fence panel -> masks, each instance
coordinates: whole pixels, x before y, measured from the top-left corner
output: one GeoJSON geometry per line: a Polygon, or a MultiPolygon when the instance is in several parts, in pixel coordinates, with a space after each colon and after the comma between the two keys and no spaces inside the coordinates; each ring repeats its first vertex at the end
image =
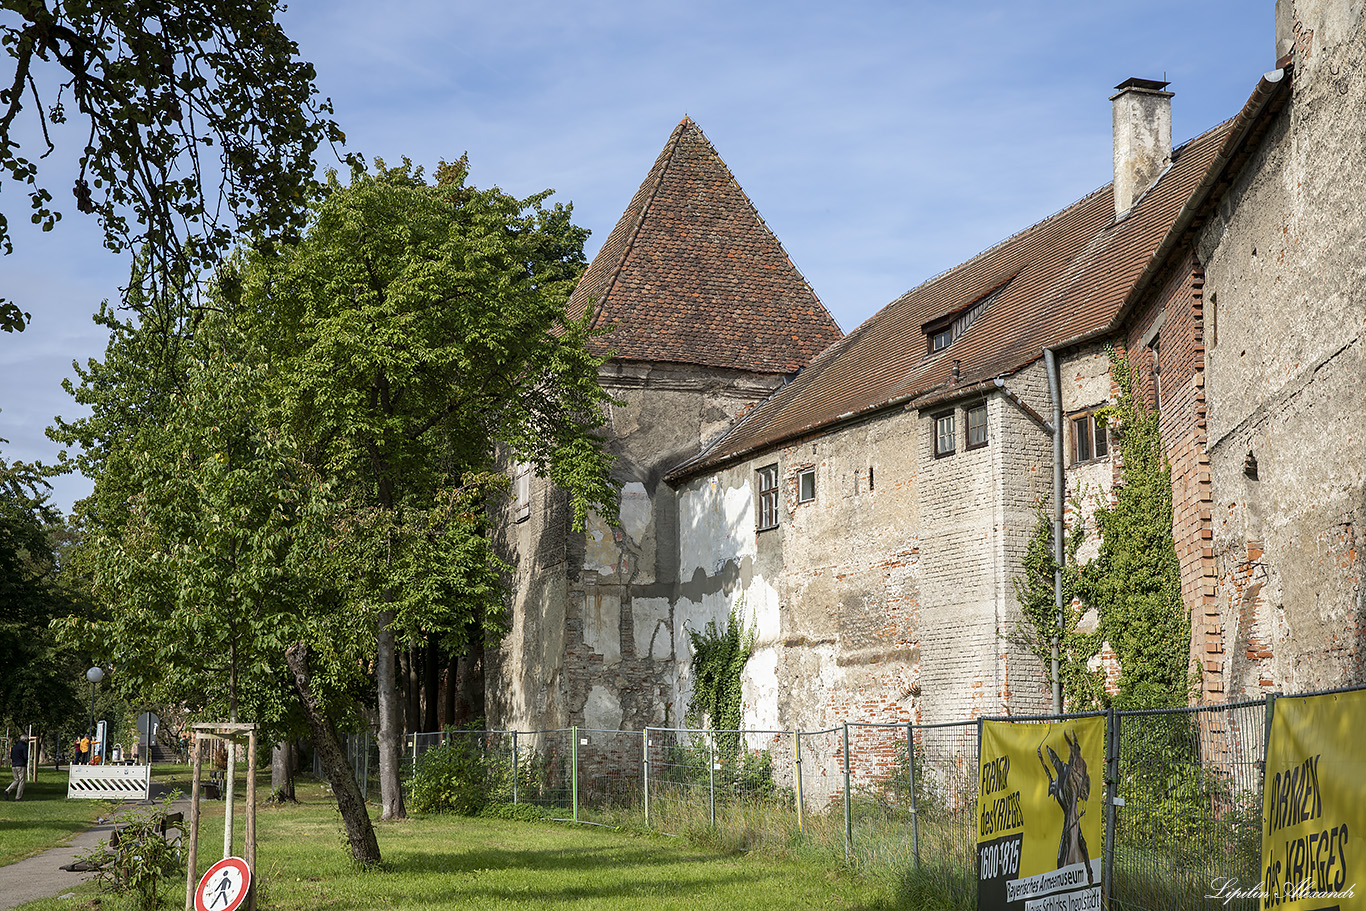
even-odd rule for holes
{"type": "Polygon", "coordinates": [[[1116,807],[1116,835],[1113,857],[1112,907],[1119,909],[1222,908],[1256,910],[1257,899],[1209,899],[1221,881],[1233,880],[1246,890],[1259,883],[1261,791],[1264,750],[1265,702],[1259,701],[1197,708],[1118,713],[1120,756],[1118,795],[1125,803],[1116,807]]]}

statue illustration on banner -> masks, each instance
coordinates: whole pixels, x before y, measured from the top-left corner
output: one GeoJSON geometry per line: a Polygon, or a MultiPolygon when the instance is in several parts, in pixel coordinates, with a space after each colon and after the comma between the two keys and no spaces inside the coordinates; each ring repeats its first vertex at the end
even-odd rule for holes
{"type": "Polygon", "coordinates": [[[978,810],[978,908],[986,911],[1099,911],[1101,894],[1103,781],[1105,717],[1097,716],[1046,724],[984,721],[982,725],[978,810]]]}

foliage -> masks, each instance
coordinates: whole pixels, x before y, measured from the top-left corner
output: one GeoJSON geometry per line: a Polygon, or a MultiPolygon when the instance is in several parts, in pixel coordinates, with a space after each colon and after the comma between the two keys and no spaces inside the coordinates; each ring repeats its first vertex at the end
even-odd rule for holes
{"type": "Polygon", "coordinates": [[[1078,551],[1086,536],[1086,524],[1079,520],[1067,531],[1062,575],[1063,611],[1060,626],[1054,592],[1054,579],[1057,562],[1054,555],[1053,524],[1043,505],[1036,505],[1036,521],[1024,558],[1024,575],[1011,580],[1024,617],[1013,638],[1031,651],[1041,661],[1047,683],[1052,684],[1051,657],[1054,640],[1059,643],[1059,666],[1065,710],[1086,711],[1104,702],[1103,677],[1087,668],[1087,661],[1098,652],[1102,641],[1099,632],[1082,632],[1077,628],[1086,607],[1078,600],[1086,591],[1083,570],[1078,561],[1078,551]]]}
{"type": "MultiPolygon", "coordinates": [[[[199,321],[192,339],[182,339],[169,355],[158,331],[141,323],[115,323],[105,362],[84,372],[82,388],[93,407],[92,417],[65,426],[69,439],[84,443],[97,488],[86,508],[87,534],[76,556],[89,575],[99,610],[63,619],[59,627],[66,640],[118,661],[116,684],[123,693],[147,700],[184,704],[208,716],[235,718],[244,707],[252,719],[280,732],[288,711],[281,658],[285,645],[327,621],[329,614],[305,616],[298,606],[325,602],[330,592],[323,569],[327,534],[325,486],[301,459],[292,438],[260,422],[270,369],[262,351],[223,315],[211,314],[199,321]],[[161,383],[106,384],[103,380],[136,374],[149,358],[163,359],[161,383]]],[[[335,623],[316,634],[330,641],[332,654],[360,657],[365,649],[335,623]]],[[[343,681],[355,676],[341,671],[351,662],[339,658],[335,665],[343,681]]]]}
{"type": "Polygon", "coordinates": [[[727,754],[720,749],[722,735],[718,734],[715,755],[704,738],[693,737],[687,745],[673,745],[668,750],[664,767],[652,772],[653,779],[660,783],[696,785],[707,788],[714,782],[719,799],[742,798],[747,799],[791,801],[791,794],[780,790],[773,778],[771,754],[767,751],[737,749],[727,754]]]}
{"type": "MultiPolygon", "coordinates": [[[[0,170],[27,189],[33,223],[49,231],[62,216],[38,165],[64,137],[79,143],[78,172],[72,191],[78,211],[97,216],[110,250],[146,249],[150,268],[141,274],[151,288],[166,292],[179,274],[209,268],[232,242],[238,228],[255,235],[287,235],[298,227],[304,201],[316,190],[313,155],[320,143],[345,140],[330,115],[330,102],[317,100],[313,66],[297,58],[298,49],[275,20],[284,5],[276,0],[155,0],[134,4],[23,0],[4,4],[0,41],[12,66],[0,92],[0,170]],[[43,150],[35,160],[20,153],[22,145],[32,142],[43,150]],[[205,164],[210,155],[218,157],[218,168],[205,164]]],[[[28,317],[15,303],[0,301],[0,329],[21,331],[28,317]]],[[[0,212],[0,249],[12,251],[9,222],[0,212]]]]}
{"type": "Polygon", "coordinates": [[[733,606],[724,629],[719,629],[714,620],[709,620],[702,630],[687,629],[693,652],[692,663],[693,690],[685,717],[691,727],[706,727],[716,732],[716,752],[722,763],[732,763],[741,745],[740,729],[743,723],[742,689],[744,668],[753,651],[756,632],[745,625],[742,601],[733,606]]]}
{"type": "Polygon", "coordinates": [[[255,253],[222,281],[230,307],[265,346],[278,374],[266,423],[295,434],[310,465],[330,482],[340,540],[331,572],[351,622],[378,630],[375,664],[384,818],[403,814],[398,775],[398,698],[394,684],[395,644],[436,636],[447,650],[458,651],[500,633],[505,610],[504,576],[511,569],[495,556],[487,531],[486,501],[506,489],[497,462],[498,449],[527,462],[569,494],[578,528],[590,509],[615,521],[617,499],[599,434],[607,399],[596,379],[600,360],[587,352],[588,322],[569,320],[564,305],[583,267],[584,231],[572,224],[567,206],[544,207],[547,192],[524,199],[468,185],[465,161],[440,166],[435,187],[408,163],[370,173],[357,165],[345,187],[331,174],[328,195],[316,203],[305,236],[270,255],[255,253]]]}
{"type": "Polygon", "coordinates": [[[1111,643],[1121,667],[1117,705],[1124,708],[1150,708],[1185,705],[1190,688],[1187,672],[1189,645],[1188,621],[1181,598],[1179,565],[1172,533],[1172,495],[1170,469],[1164,458],[1157,410],[1148,409],[1134,388],[1134,379],[1128,360],[1111,350],[1111,374],[1121,394],[1109,413],[1119,444],[1123,473],[1114,493],[1114,506],[1097,510],[1096,521],[1101,537],[1099,556],[1085,570],[1086,595],[1100,610],[1099,636],[1111,643]]]}
{"type": "Polygon", "coordinates": [[[174,794],[157,805],[124,811],[118,817],[114,836],[85,854],[79,859],[93,867],[102,891],[133,894],[141,911],[154,911],[162,905],[159,884],[180,874],[184,868],[177,848],[165,839],[163,825],[174,799],[174,794]]]}
{"type": "Polygon", "coordinates": [[[0,460],[0,669],[0,722],[21,727],[31,723],[45,731],[66,730],[76,718],[84,718],[78,684],[84,676],[80,656],[59,646],[49,627],[53,617],[69,612],[75,601],[62,585],[59,548],[65,529],[57,513],[46,504],[47,484],[37,466],[0,460]]]}
{"type": "Polygon", "coordinates": [[[1134,379],[1127,360],[1111,349],[1111,375],[1120,392],[1116,404],[1098,414],[1109,421],[1121,468],[1112,506],[1098,508],[1094,518],[1100,537],[1099,556],[1082,567],[1075,556],[1086,535],[1086,525],[1078,521],[1068,533],[1062,583],[1064,610],[1059,628],[1053,593],[1054,562],[1051,523],[1041,506],[1024,561],[1025,574],[1012,581],[1028,626],[1022,624],[1015,634],[1043,663],[1049,674],[1052,640],[1061,640],[1060,663],[1065,703],[1069,710],[1082,711],[1108,703],[1103,678],[1087,669],[1086,663],[1107,640],[1116,654],[1121,671],[1115,705],[1124,708],[1151,708],[1184,705],[1189,688],[1186,672],[1189,640],[1188,622],[1181,599],[1179,568],[1172,531],[1172,497],[1170,471],[1163,454],[1158,412],[1147,407],[1134,388],[1134,379]],[[1094,633],[1076,629],[1087,604],[1096,606],[1100,621],[1094,633]]]}
{"type": "MultiPolygon", "coordinates": [[[[465,816],[485,815],[488,810],[500,818],[526,818],[489,809],[508,805],[513,792],[514,763],[511,750],[494,741],[493,736],[472,727],[464,731],[448,728],[441,744],[423,753],[409,782],[412,808],[418,813],[452,813],[465,816]]],[[[546,764],[535,754],[528,750],[518,756],[516,767],[520,796],[524,800],[535,801],[545,789],[546,764]]],[[[537,809],[535,819],[543,814],[537,809]]]]}

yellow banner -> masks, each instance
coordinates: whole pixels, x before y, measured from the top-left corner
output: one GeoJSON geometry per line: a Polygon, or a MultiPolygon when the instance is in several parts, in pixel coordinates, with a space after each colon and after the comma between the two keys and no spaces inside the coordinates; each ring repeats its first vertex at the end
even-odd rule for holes
{"type": "Polygon", "coordinates": [[[984,911],[1099,911],[1101,882],[1105,717],[1097,716],[1045,724],[986,721],[982,723],[978,811],[978,908],[984,911]]]}
{"type": "Polygon", "coordinates": [[[1275,702],[1266,757],[1262,822],[1262,859],[1261,908],[1265,911],[1317,911],[1366,909],[1366,899],[1358,882],[1366,866],[1366,690],[1332,695],[1278,698],[1275,702]]]}

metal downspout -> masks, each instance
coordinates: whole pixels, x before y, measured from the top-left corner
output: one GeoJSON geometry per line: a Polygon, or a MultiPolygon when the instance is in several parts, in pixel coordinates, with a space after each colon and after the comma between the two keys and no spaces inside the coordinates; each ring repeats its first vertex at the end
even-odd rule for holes
{"type": "MultiPolygon", "coordinates": [[[[1062,630],[1064,621],[1062,577],[1065,556],[1064,525],[1065,494],[1063,456],[1063,416],[1058,366],[1054,351],[1048,347],[1043,350],[1053,414],[1053,506],[1054,593],[1057,629],[1062,630]]],[[[1060,647],[1059,638],[1056,634],[1051,643],[1052,712],[1056,714],[1062,713],[1062,686],[1060,676],[1060,647]]]]}

